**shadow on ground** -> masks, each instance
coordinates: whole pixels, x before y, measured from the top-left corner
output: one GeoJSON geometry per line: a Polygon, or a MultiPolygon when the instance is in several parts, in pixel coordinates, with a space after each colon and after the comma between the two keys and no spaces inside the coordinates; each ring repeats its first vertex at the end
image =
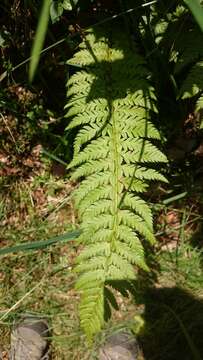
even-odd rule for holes
{"type": "Polygon", "coordinates": [[[178,287],[169,288],[153,289],[147,291],[145,295],[145,309],[144,318],[146,326],[144,330],[140,334],[139,339],[142,344],[144,356],[144,360],[199,360],[203,359],[203,298],[202,300],[195,297],[190,293],[178,287]]]}
{"type": "Polygon", "coordinates": [[[196,231],[194,233],[190,240],[191,245],[200,250],[202,250],[203,248],[203,221],[201,221],[203,220],[199,221],[198,227],[196,231]]]}

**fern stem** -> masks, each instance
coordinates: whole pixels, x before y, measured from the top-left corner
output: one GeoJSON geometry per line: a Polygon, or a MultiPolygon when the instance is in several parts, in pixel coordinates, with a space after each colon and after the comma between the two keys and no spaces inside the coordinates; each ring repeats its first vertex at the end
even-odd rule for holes
{"type": "Polygon", "coordinates": [[[118,184],[118,169],[119,165],[118,158],[118,137],[115,118],[113,111],[112,112],[112,131],[113,159],[114,163],[113,174],[114,178],[113,185],[113,202],[114,206],[113,211],[114,215],[113,232],[112,247],[112,251],[114,250],[115,246],[115,242],[117,238],[118,220],[118,210],[119,200],[118,191],[119,193],[118,184]]]}

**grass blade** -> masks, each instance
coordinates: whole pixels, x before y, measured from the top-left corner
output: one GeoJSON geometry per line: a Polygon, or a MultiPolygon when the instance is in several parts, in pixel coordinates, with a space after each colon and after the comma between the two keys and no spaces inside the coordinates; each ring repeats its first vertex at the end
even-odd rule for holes
{"type": "Polygon", "coordinates": [[[47,30],[49,19],[50,0],[44,0],[43,3],[38,24],[31,53],[31,59],[29,69],[29,81],[32,82],[40,57],[40,53],[42,49],[44,42],[47,30]]]}
{"type": "Polygon", "coordinates": [[[179,200],[183,198],[188,194],[187,192],[183,192],[183,193],[173,196],[164,200],[163,199],[163,204],[166,205],[167,205],[172,202],[179,200]]]}
{"type": "Polygon", "coordinates": [[[43,148],[42,150],[42,154],[43,153],[51,159],[56,161],[61,164],[65,166],[67,166],[67,163],[65,162],[55,155],[49,152],[43,148]]]}
{"type": "Polygon", "coordinates": [[[196,21],[200,27],[203,32],[203,9],[201,5],[199,0],[184,0],[185,4],[188,6],[194,17],[196,21]]]}
{"type": "Polygon", "coordinates": [[[51,238],[51,239],[33,242],[25,243],[23,243],[19,245],[11,247],[7,247],[0,249],[0,255],[6,255],[10,253],[15,253],[20,251],[24,251],[37,250],[45,248],[45,247],[53,245],[59,242],[64,242],[73,240],[79,236],[80,235],[80,231],[78,230],[72,232],[68,232],[62,235],[51,238]]]}

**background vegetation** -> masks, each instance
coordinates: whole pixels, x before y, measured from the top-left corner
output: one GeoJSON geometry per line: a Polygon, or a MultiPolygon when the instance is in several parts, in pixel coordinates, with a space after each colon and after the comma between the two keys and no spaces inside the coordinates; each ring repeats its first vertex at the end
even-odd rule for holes
{"type": "MultiPolygon", "coordinates": [[[[0,221],[1,255],[0,280],[0,345],[6,358],[9,347],[9,336],[12,324],[26,313],[46,316],[50,322],[53,359],[97,359],[98,349],[108,334],[120,328],[127,328],[138,336],[143,348],[141,357],[147,359],[201,359],[203,355],[202,341],[203,323],[202,285],[203,281],[202,256],[203,149],[202,123],[203,91],[202,63],[203,59],[201,23],[201,17],[195,18],[196,9],[190,2],[170,1],[155,1],[151,4],[143,1],[51,1],[49,8],[50,19],[41,56],[33,82],[28,81],[29,59],[39,16],[40,1],[23,1],[1,1],[0,20],[1,24],[0,41],[1,58],[0,69],[0,221]],[[72,270],[75,258],[81,249],[76,248],[74,240],[68,241],[66,236],[60,237],[49,246],[43,247],[38,242],[78,229],[78,217],[71,196],[78,183],[71,179],[67,166],[73,158],[73,141],[75,134],[66,130],[69,120],[65,118],[66,82],[78,70],[68,64],[84,37],[84,30],[90,27],[96,29],[99,22],[114,29],[122,25],[129,37],[135,41],[139,54],[144,58],[157,99],[158,116],[154,116],[154,121],[161,134],[161,148],[170,161],[164,167],[164,173],[170,184],[153,183],[147,191],[145,197],[153,213],[155,232],[157,243],[153,248],[146,248],[147,261],[151,269],[150,273],[139,272],[133,288],[135,297],[117,297],[120,310],[112,313],[112,318],[103,331],[97,335],[92,346],[84,345],[85,338],[80,328],[78,317],[79,294],[73,289],[76,277],[72,270]],[[31,242],[35,248],[30,251],[28,246],[7,254],[7,247],[14,247],[31,242]]],[[[30,69],[30,78],[35,73],[30,69]]],[[[201,7],[198,1],[192,3],[201,7]]]]}

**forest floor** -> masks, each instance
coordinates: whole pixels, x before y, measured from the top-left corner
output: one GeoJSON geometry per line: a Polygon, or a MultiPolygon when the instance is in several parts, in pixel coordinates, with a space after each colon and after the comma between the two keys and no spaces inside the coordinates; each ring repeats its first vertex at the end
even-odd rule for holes
{"type": "MultiPolygon", "coordinates": [[[[157,243],[153,254],[148,254],[152,271],[150,275],[140,274],[135,285],[135,298],[123,299],[119,297],[120,310],[114,313],[112,319],[103,332],[98,335],[91,347],[87,344],[84,336],[80,329],[77,309],[79,297],[74,288],[75,275],[72,270],[77,251],[73,241],[58,243],[41,250],[23,251],[1,255],[0,282],[0,348],[6,360],[9,349],[10,335],[12,327],[24,314],[31,314],[47,318],[51,329],[51,341],[52,359],[97,360],[98,349],[108,334],[121,328],[127,328],[136,334],[142,344],[143,358],[147,360],[203,359],[203,298],[202,225],[203,221],[202,210],[202,188],[189,195],[183,192],[173,197],[170,192],[159,185],[154,191],[152,198],[158,196],[158,200],[152,207],[155,215],[154,219],[157,243]],[[160,194],[164,194],[164,202],[160,194]]],[[[40,153],[40,144],[34,147],[31,158],[27,159],[26,170],[28,162],[32,165],[23,177],[10,174],[1,177],[0,192],[0,217],[1,227],[0,231],[1,249],[26,243],[46,240],[78,228],[77,215],[74,211],[71,196],[75,184],[71,183],[63,167],[40,153]]]]}

